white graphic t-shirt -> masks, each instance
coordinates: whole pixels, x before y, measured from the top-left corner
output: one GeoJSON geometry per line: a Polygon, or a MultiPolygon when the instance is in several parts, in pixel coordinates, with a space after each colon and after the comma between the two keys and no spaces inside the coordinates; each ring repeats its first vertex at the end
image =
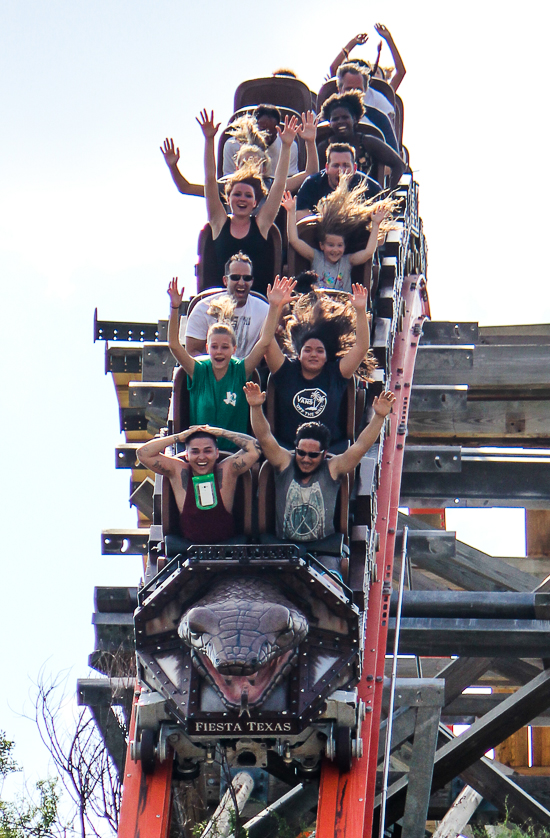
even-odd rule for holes
{"type": "MultiPolygon", "coordinates": [[[[236,307],[233,312],[232,323],[237,339],[237,350],[235,354],[236,358],[243,359],[250,353],[257,342],[269,307],[267,303],[260,298],[249,295],[246,304],[240,308],[236,307]]],[[[206,340],[208,328],[217,321],[215,317],[207,314],[208,309],[213,301],[223,295],[218,294],[200,301],[193,309],[187,320],[185,335],[200,340],[206,340]]]]}

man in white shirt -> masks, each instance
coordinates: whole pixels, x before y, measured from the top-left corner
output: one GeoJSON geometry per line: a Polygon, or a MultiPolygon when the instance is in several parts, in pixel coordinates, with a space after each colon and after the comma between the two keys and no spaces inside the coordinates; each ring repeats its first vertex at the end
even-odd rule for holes
{"type": "Polygon", "coordinates": [[[236,334],[237,346],[235,357],[241,359],[248,355],[257,341],[269,307],[267,302],[250,294],[253,282],[253,269],[251,259],[240,251],[226,263],[223,280],[228,292],[213,295],[202,300],[194,307],[187,320],[185,336],[185,345],[188,353],[193,356],[203,355],[206,350],[206,338],[209,327],[218,319],[215,313],[208,314],[209,308],[219,302],[224,309],[226,304],[235,304],[229,318],[236,334]]]}
{"type": "MultiPolygon", "coordinates": [[[[277,128],[281,121],[280,111],[273,105],[259,105],[255,110],[253,115],[257,122],[259,130],[267,133],[267,144],[266,153],[270,161],[270,170],[264,174],[273,177],[275,172],[280,153],[282,143],[278,135],[277,128]]],[[[223,156],[223,176],[236,172],[235,159],[241,144],[235,139],[229,138],[224,145],[223,156]]],[[[293,141],[291,148],[291,153],[288,174],[293,175],[298,174],[298,145],[293,141]]]]}

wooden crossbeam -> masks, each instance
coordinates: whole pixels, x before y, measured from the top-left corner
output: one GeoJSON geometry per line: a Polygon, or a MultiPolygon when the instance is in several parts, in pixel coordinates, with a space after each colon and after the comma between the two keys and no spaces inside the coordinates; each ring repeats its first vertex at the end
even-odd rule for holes
{"type": "MultiPolygon", "coordinates": [[[[445,656],[450,655],[483,656],[496,655],[507,649],[511,657],[544,657],[548,651],[548,640],[550,629],[550,620],[528,620],[496,619],[484,620],[453,618],[402,618],[400,634],[400,653],[424,656],[445,656]]],[[[391,618],[388,624],[388,650],[392,647],[396,619],[391,618]]]]}
{"type": "MultiPolygon", "coordinates": [[[[460,541],[456,541],[455,556],[439,557],[434,536],[434,548],[422,553],[416,550],[413,561],[420,567],[436,574],[446,580],[467,590],[478,591],[532,591],[540,584],[537,578],[513,567],[501,559],[495,558],[460,541]]],[[[406,526],[413,530],[419,530],[433,532],[428,525],[415,516],[410,516],[400,513],[398,521],[399,528],[406,526]]]]}
{"type": "Polygon", "coordinates": [[[547,452],[519,452],[515,455],[503,455],[473,449],[467,452],[463,448],[461,456],[461,472],[415,473],[404,473],[401,488],[401,506],[437,508],[485,507],[490,506],[521,507],[540,509],[550,508],[550,457],[547,452]]]}
{"type": "MultiPolygon", "coordinates": [[[[466,770],[479,761],[485,752],[498,744],[527,723],[550,704],[550,671],[544,671],[515,693],[507,697],[501,705],[473,724],[467,731],[455,738],[444,726],[440,727],[441,734],[447,738],[446,743],[437,750],[434,765],[432,792],[442,787],[457,775],[466,776],[466,770]]],[[[403,816],[408,780],[406,776],[392,785],[388,793],[386,812],[386,824],[391,824],[403,816]]],[[[550,813],[532,799],[530,818],[536,809],[536,822],[550,827],[550,813]]],[[[484,796],[487,796],[473,779],[465,780],[484,796]]],[[[375,800],[375,809],[380,806],[380,796],[375,800]]]]}
{"type": "Polygon", "coordinates": [[[534,398],[532,393],[530,399],[521,399],[518,395],[510,400],[504,398],[473,400],[469,398],[459,410],[429,411],[413,399],[409,424],[409,440],[417,444],[425,440],[438,443],[485,444],[542,446],[547,444],[550,434],[550,403],[548,398],[534,398]]]}
{"type": "Polygon", "coordinates": [[[516,380],[524,387],[548,386],[550,382],[550,344],[485,345],[477,343],[475,347],[466,345],[444,346],[432,346],[422,344],[419,348],[413,384],[432,384],[439,385],[466,384],[470,387],[480,386],[497,388],[516,380]]]}
{"type": "MultiPolygon", "coordinates": [[[[464,689],[476,683],[477,679],[489,669],[492,663],[492,658],[458,658],[446,666],[438,675],[438,679],[443,679],[445,683],[445,693],[444,708],[461,695],[464,689]]],[[[399,710],[394,716],[391,750],[393,753],[397,749],[414,734],[415,717],[411,707],[402,705],[399,710]]],[[[378,749],[378,759],[382,760],[384,753],[383,737],[386,726],[385,719],[381,725],[381,736],[378,749]]],[[[415,679],[399,679],[403,681],[409,681],[414,682],[415,679]]],[[[387,708],[387,696],[385,696],[385,705],[387,708]]]]}

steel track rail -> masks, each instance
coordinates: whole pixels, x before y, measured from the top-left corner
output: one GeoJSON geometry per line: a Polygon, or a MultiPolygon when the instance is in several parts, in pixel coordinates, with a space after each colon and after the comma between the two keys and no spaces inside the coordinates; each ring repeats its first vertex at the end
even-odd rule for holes
{"type": "Polygon", "coordinates": [[[377,580],[371,583],[368,600],[363,668],[358,690],[359,697],[365,702],[367,713],[362,727],[363,757],[353,760],[351,772],[340,774],[337,767],[326,759],[323,764],[320,783],[316,838],[370,838],[372,829],[379,733],[382,699],[384,668],[392,587],[392,575],[403,460],[413,374],[419,339],[419,327],[430,313],[423,277],[408,275],[403,281],[401,298],[404,304],[400,323],[401,328],[395,336],[388,385],[395,393],[396,399],[384,442],[380,482],[377,494],[378,514],[376,528],[379,538],[379,549],[376,562],[377,580]]]}

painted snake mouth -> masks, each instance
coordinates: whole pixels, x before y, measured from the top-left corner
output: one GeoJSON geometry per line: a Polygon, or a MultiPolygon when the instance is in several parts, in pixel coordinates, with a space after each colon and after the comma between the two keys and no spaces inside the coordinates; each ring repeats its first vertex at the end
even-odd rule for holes
{"type": "Polygon", "coordinates": [[[291,667],[293,658],[297,655],[297,649],[293,648],[282,655],[276,657],[256,672],[248,676],[223,675],[215,669],[208,657],[194,652],[193,659],[199,670],[214,687],[226,706],[233,708],[242,708],[245,704],[249,707],[260,706],[291,667]],[[242,702],[245,695],[246,701],[242,702]]]}

